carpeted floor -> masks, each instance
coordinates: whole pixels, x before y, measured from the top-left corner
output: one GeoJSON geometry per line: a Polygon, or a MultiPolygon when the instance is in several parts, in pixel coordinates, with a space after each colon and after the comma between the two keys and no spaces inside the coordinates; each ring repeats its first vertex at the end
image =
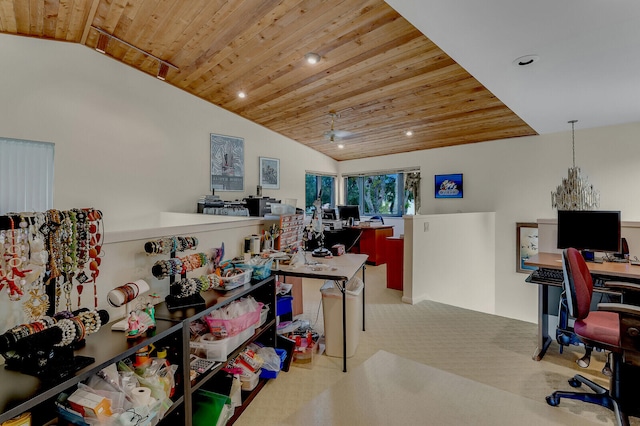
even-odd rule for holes
{"type": "Polygon", "coordinates": [[[485,426],[512,425],[527,426],[580,424],[584,426],[597,424],[564,410],[549,406],[544,402],[536,401],[455,375],[381,350],[349,373],[335,384],[305,405],[285,421],[285,425],[301,425],[318,426],[341,424],[353,426],[390,425],[464,425],[485,426]]]}
{"type": "MultiPolygon", "coordinates": [[[[238,420],[237,425],[279,425],[325,391],[343,379],[376,353],[381,350],[538,402],[544,402],[545,396],[557,389],[570,390],[567,379],[578,372],[605,385],[609,382],[600,372],[604,363],[604,354],[594,353],[590,368],[581,370],[574,361],[582,355],[582,349],[577,347],[566,348],[560,355],[555,341],[541,362],[532,361],[531,356],[535,348],[537,325],[529,323],[476,312],[427,301],[412,306],[401,302],[401,292],[386,288],[386,265],[375,267],[366,267],[366,319],[367,331],[360,335],[358,348],[354,356],[348,360],[348,373],[342,373],[342,359],[325,356],[316,357],[311,368],[291,367],[290,372],[281,372],[278,378],[269,382],[238,420]]],[[[323,329],[323,323],[320,291],[322,281],[304,280],[304,318],[308,319],[320,333],[323,329]]],[[[614,417],[608,410],[591,404],[564,400],[558,408],[600,425],[614,425],[614,417]]],[[[632,418],[631,425],[640,426],[640,419],[632,418]]],[[[374,391],[384,394],[387,389],[374,387],[374,391]]],[[[427,420],[424,424],[443,424],[431,423],[427,420]]]]}

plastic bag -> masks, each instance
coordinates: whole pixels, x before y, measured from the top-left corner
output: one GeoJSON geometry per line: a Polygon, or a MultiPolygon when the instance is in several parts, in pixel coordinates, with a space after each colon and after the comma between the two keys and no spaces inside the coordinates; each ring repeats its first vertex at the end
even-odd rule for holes
{"type": "Polygon", "coordinates": [[[150,408],[150,412],[158,411],[158,418],[161,419],[173,403],[169,397],[172,387],[171,383],[168,377],[169,375],[173,380],[173,375],[178,367],[174,365],[167,365],[164,360],[160,360],[165,364],[156,370],[153,361],[148,362],[153,367],[149,370],[155,370],[155,374],[148,376],[144,376],[145,372],[144,367],[138,367],[135,372],[126,364],[121,361],[118,364],[119,370],[128,374],[133,373],[140,386],[149,388],[151,391],[151,395],[157,402],[150,408]]]}
{"type": "Polygon", "coordinates": [[[274,348],[270,347],[262,347],[257,350],[257,354],[262,358],[264,362],[261,368],[273,371],[280,371],[280,367],[281,361],[280,356],[276,352],[274,348]]]}

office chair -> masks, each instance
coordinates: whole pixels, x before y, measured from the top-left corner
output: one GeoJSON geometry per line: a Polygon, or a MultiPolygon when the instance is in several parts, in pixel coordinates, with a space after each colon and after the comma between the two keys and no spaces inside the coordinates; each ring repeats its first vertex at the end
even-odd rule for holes
{"type": "Polygon", "coordinates": [[[379,215],[375,215],[370,218],[370,221],[379,220],[383,225],[384,223],[383,217],[379,215]]]}
{"type": "MultiPolygon", "coordinates": [[[[636,416],[640,415],[639,381],[640,375],[640,307],[621,303],[599,303],[597,311],[590,311],[593,288],[593,281],[586,263],[578,250],[570,248],[564,250],[562,255],[564,279],[563,286],[566,296],[570,315],[575,318],[574,331],[584,344],[610,351],[609,358],[612,372],[609,390],[580,375],[576,375],[568,381],[570,386],[577,388],[584,384],[596,393],[583,392],[557,391],[546,397],[547,404],[557,406],[562,398],[574,399],[597,404],[614,411],[618,425],[629,425],[628,415],[636,416]]],[[[616,286],[626,291],[640,291],[640,285],[628,283],[615,283],[607,282],[607,286],[616,286]]]]}

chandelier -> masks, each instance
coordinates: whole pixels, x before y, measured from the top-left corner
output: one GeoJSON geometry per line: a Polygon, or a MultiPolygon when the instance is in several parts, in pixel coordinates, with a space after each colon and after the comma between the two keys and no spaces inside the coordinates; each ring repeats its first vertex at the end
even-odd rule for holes
{"type": "Polygon", "coordinates": [[[575,139],[574,126],[577,120],[572,120],[568,122],[572,127],[573,167],[568,169],[568,177],[562,180],[562,184],[557,187],[556,191],[551,193],[552,204],[552,208],[556,208],[559,210],[596,210],[599,206],[600,198],[599,193],[588,181],[587,177],[582,177],[580,168],[575,166],[575,139]]]}

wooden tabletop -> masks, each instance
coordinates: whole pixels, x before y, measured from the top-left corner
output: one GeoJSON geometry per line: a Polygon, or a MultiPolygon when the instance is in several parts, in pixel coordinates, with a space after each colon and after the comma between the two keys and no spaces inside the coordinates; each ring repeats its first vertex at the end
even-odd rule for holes
{"type": "MultiPolygon", "coordinates": [[[[629,263],[605,262],[601,263],[587,262],[587,266],[592,274],[617,277],[622,277],[640,279],[640,266],[632,265],[629,263]]],[[[547,268],[558,269],[562,269],[561,253],[549,253],[541,252],[525,261],[525,265],[547,268]]]]}
{"type": "Polygon", "coordinates": [[[364,254],[356,254],[348,253],[341,256],[335,256],[326,258],[314,257],[308,251],[305,256],[308,264],[295,267],[287,265],[279,265],[279,269],[272,269],[272,273],[290,276],[330,280],[349,280],[354,276],[367,260],[368,255],[364,254]],[[310,263],[316,263],[315,265],[310,263]]]}

